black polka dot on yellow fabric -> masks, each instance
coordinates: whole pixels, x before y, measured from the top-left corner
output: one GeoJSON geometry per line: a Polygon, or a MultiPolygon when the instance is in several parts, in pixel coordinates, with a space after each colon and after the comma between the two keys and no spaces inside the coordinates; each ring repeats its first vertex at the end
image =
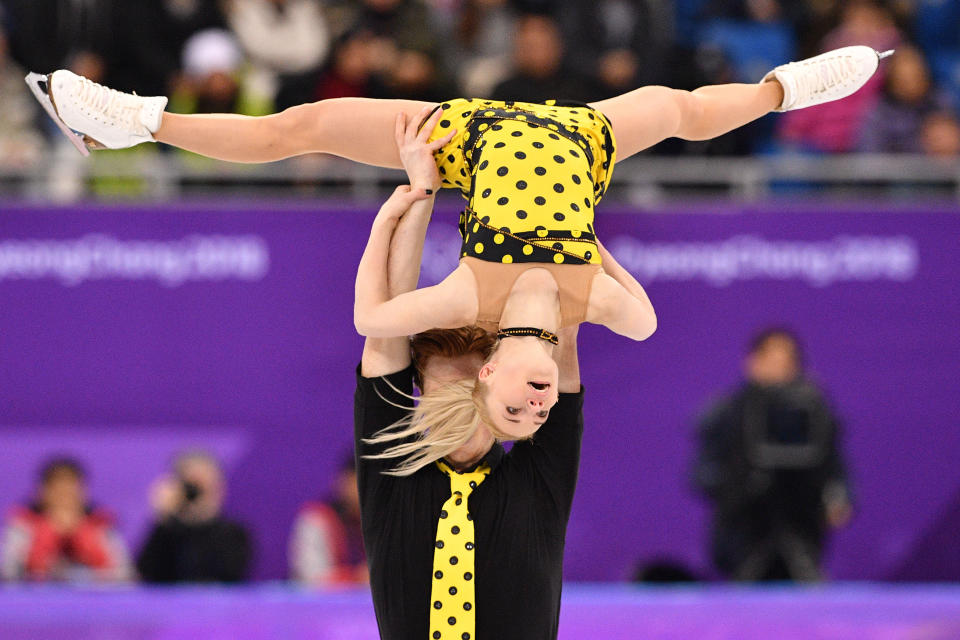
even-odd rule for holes
{"type": "Polygon", "coordinates": [[[508,204],[509,200],[507,197],[502,197],[497,200],[497,204],[501,206],[508,204]]]}
{"type": "Polygon", "coordinates": [[[571,179],[572,179],[573,183],[578,185],[581,184],[581,179],[578,175],[574,174],[571,179]]]}
{"type": "Polygon", "coordinates": [[[463,605],[464,610],[468,611],[472,609],[472,604],[469,602],[464,602],[463,605]]]}
{"type": "Polygon", "coordinates": [[[439,126],[442,128],[449,128],[451,124],[449,120],[444,119],[439,122],[439,126]]]}
{"type": "Polygon", "coordinates": [[[562,193],[564,192],[564,188],[563,184],[559,183],[555,183],[553,186],[554,191],[557,193],[562,193]]]}
{"type": "Polygon", "coordinates": [[[434,631],[432,636],[434,639],[435,640],[440,640],[441,638],[441,633],[438,631],[434,631]]]}
{"type": "Polygon", "coordinates": [[[449,559],[449,563],[452,565],[456,565],[458,562],[459,561],[457,556],[453,556],[449,559]]]}
{"type": "Polygon", "coordinates": [[[554,219],[558,221],[562,221],[565,219],[565,215],[563,213],[557,212],[553,214],[554,219]]]}
{"type": "Polygon", "coordinates": [[[494,144],[494,148],[502,148],[506,146],[506,143],[502,142],[496,142],[498,143],[494,144]]]}
{"type": "Polygon", "coordinates": [[[523,210],[518,210],[516,213],[517,218],[522,219],[520,220],[527,218],[527,212],[523,210]]]}
{"type": "Polygon", "coordinates": [[[501,177],[506,176],[509,171],[507,167],[506,166],[502,166],[497,169],[497,175],[501,177]]]}
{"type": "Polygon", "coordinates": [[[448,512],[445,510],[441,510],[440,514],[440,518],[447,518],[448,516],[448,512]]]}
{"type": "Polygon", "coordinates": [[[526,158],[526,154],[522,151],[518,151],[514,154],[517,159],[521,159],[521,160],[526,158]]]}
{"type": "Polygon", "coordinates": [[[554,133],[550,133],[548,137],[554,140],[558,140],[560,139],[559,136],[554,133]]]}
{"type": "Polygon", "coordinates": [[[591,259],[593,255],[591,251],[590,252],[589,250],[584,253],[584,257],[586,260],[590,260],[591,259]]]}
{"type": "Polygon", "coordinates": [[[570,206],[570,207],[574,212],[578,212],[580,211],[580,207],[575,203],[571,203],[570,206]]]}
{"type": "Polygon", "coordinates": [[[535,204],[542,206],[546,203],[546,199],[545,198],[541,196],[537,196],[534,200],[535,204]]]}
{"type": "Polygon", "coordinates": [[[514,137],[520,137],[523,135],[522,132],[518,131],[514,131],[510,134],[514,137]]]}
{"type": "Polygon", "coordinates": [[[457,593],[457,588],[453,586],[452,585],[449,589],[450,596],[451,595],[456,595],[457,593]]]}
{"type": "Polygon", "coordinates": [[[484,189],[481,195],[482,198],[486,198],[490,196],[492,192],[493,191],[490,188],[484,189]]]}
{"type": "Polygon", "coordinates": [[[544,144],[542,142],[536,141],[535,143],[534,141],[532,146],[537,149],[541,149],[544,148],[544,144]]]}
{"type": "Polygon", "coordinates": [[[483,160],[485,161],[482,161],[478,168],[481,171],[485,170],[489,164],[488,160],[483,160]]]}
{"type": "Polygon", "coordinates": [[[546,170],[544,167],[538,166],[539,167],[535,167],[534,171],[536,175],[541,176],[545,175],[546,174],[546,170]]]}
{"type": "Polygon", "coordinates": [[[552,158],[559,164],[563,164],[566,160],[562,157],[564,156],[556,155],[552,158]]]}
{"type": "Polygon", "coordinates": [[[471,572],[467,572],[465,573],[464,574],[464,579],[468,581],[472,579],[473,575],[471,572]]]}
{"type": "Polygon", "coordinates": [[[439,601],[435,601],[433,605],[435,609],[441,609],[442,607],[442,603],[438,600],[439,601]]]}
{"type": "Polygon", "coordinates": [[[448,618],[448,623],[451,625],[455,625],[456,623],[456,618],[452,616],[448,618]]]}
{"type": "Polygon", "coordinates": [[[481,218],[481,222],[485,224],[489,224],[490,220],[490,216],[483,216],[485,217],[481,218]]]}
{"type": "Polygon", "coordinates": [[[434,577],[439,580],[443,578],[443,572],[438,570],[438,571],[435,572],[434,577]]]}
{"type": "Polygon", "coordinates": [[[435,544],[436,544],[436,548],[440,549],[444,548],[444,542],[441,540],[437,540],[435,544]]]}
{"type": "Polygon", "coordinates": [[[572,149],[570,150],[569,151],[570,155],[576,158],[579,158],[580,156],[577,151],[576,151],[572,149]]]}
{"type": "Polygon", "coordinates": [[[562,243],[558,242],[554,242],[556,243],[553,243],[552,247],[557,250],[563,250],[563,246],[562,243]]]}
{"type": "Polygon", "coordinates": [[[457,526],[453,526],[451,529],[451,533],[455,535],[459,534],[460,532],[460,528],[457,526]]]}
{"type": "Polygon", "coordinates": [[[517,181],[515,187],[519,190],[523,190],[527,188],[527,182],[523,180],[518,180],[520,181],[517,181]]]}
{"type": "Polygon", "coordinates": [[[465,548],[469,551],[474,549],[474,544],[471,542],[469,542],[465,544],[465,548]]]}
{"type": "Polygon", "coordinates": [[[495,124],[490,128],[494,131],[499,131],[503,129],[502,125],[496,124],[495,124]]]}

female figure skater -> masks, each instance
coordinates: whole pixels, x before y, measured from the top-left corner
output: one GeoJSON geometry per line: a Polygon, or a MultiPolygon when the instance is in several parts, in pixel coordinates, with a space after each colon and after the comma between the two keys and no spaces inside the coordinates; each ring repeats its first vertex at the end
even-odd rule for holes
{"type": "Polygon", "coordinates": [[[479,111],[467,125],[468,136],[458,136],[445,114],[468,108],[468,101],[455,101],[429,115],[429,105],[414,117],[396,116],[395,137],[399,155],[411,185],[398,188],[379,211],[359,266],[356,283],[355,323],[361,335],[384,338],[409,335],[430,329],[475,325],[497,334],[500,340],[474,380],[451,385],[422,398],[411,421],[374,439],[375,443],[420,436],[384,452],[385,457],[408,456],[397,471],[411,472],[462,447],[472,438],[514,440],[529,437],[544,423],[558,396],[558,370],[552,356],[558,332],[589,320],[639,341],[649,336],[657,326],[653,309],[641,286],[598,244],[593,233],[593,202],[599,198],[614,156],[607,118],[588,107],[560,107],[515,103],[507,110],[495,106],[479,111]],[[441,186],[441,170],[455,176],[472,172],[473,204],[460,219],[463,242],[461,265],[439,284],[390,298],[387,271],[389,247],[398,220],[413,207],[432,208],[433,193],[441,186]],[[465,140],[470,151],[458,155],[457,140],[465,140]],[[449,129],[441,138],[429,141],[436,128],[449,129]],[[444,155],[438,164],[433,154],[444,155]]]}
{"type": "Polygon", "coordinates": [[[633,339],[645,339],[655,328],[655,314],[641,286],[607,254],[593,234],[593,208],[605,191],[614,163],[672,136],[696,141],[716,137],[769,113],[811,106],[850,95],[871,78],[883,56],[867,47],[849,47],[774,69],[760,83],[711,86],[688,92],[653,86],[589,105],[533,104],[460,99],[436,105],[401,100],[337,99],[302,105],[261,119],[227,114],[183,115],[164,113],[165,98],[143,98],[118,92],[61,69],[47,77],[31,74],[27,82],[68,135],[96,147],[120,148],[155,140],[218,159],[241,162],[265,162],[311,152],[325,152],[373,165],[408,168],[412,188],[399,191],[381,210],[358,274],[355,320],[359,331],[368,336],[408,335],[428,328],[479,324],[504,330],[499,348],[481,370],[477,383],[451,386],[433,410],[421,401],[418,426],[385,437],[403,438],[416,432],[445,440],[426,458],[422,446],[399,469],[408,473],[446,454],[439,449],[455,449],[474,434],[482,416],[496,437],[525,438],[539,428],[556,398],[556,371],[547,346],[557,329],[584,321],[597,322],[633,339]],[[461,219],[462,263],[443,283],[389,300],[385,295],[385,257],[390,222],[418,197],[426,199],[411,206],[431,206],[438,173],[444,186],[459,188],[469,204],[461,219]],[[468,427],[455,436],[436,425],[453,420],[468,427]],[[435,112],[418,135],[415,127],[433,108],[435,112]]]}

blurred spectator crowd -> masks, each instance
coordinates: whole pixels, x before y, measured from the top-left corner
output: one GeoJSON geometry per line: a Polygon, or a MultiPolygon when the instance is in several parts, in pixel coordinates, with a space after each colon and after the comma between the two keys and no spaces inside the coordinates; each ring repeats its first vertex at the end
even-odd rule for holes
{"type": "MultiPolygon", "coordinates": [[[[219,459],[204,450],[186,450],[176,457],[169,472],[154,480],[148,494],[154,517],[137,556],[132,559],[126,542],[118,530],[113,513],[89,499],[87,472],[76,459],[61,456],[45,462],[39,470],[33,498],[9,510],[0,537],[0,581],[93,583],[128,582],[138,579],[147,583],[239,583],[250,579],[254,542],[247,527],[223,514],[227,486],[219,459]]],[[[360,531],[360,507],[352,454],[340,467],[329,499],[307,503],[296,516],[289,542],[289,578],[305,586],[366,584],[368,576],[360,531]]]]}
{"type": "Polygon", "coordinates": [[[532,101],[554,98],[593,101],[655,83],[688,90],[707,84],[757,81],[773,66],[841,46],[860,44],[898,52],[864,90],[847,100],[760,121],[717,140],[702,142],[667,141],[654,149],[654,154],[745,155],[788,151],[918,153],[949,157],[960,153],[960,0],[364,0],[0,0],[0,158],[9,165],[30,165],[41,154],[51,135],[21,81],[25,70],[44,72],[66,67],[114,87],[147,95],[169,95],[171,110],[182,112],[236,112],[257,116],[318,99],[352,96],[440,101],[458,95],[532,101]]]}

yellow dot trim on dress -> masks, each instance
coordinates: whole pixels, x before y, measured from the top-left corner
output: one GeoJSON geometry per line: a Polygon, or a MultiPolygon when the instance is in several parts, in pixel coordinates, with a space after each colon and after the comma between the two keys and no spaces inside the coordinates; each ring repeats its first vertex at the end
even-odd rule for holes
{"type": "Polygon", "coordinates": [[[450,478],[451,496],[442,506],[438,522],[435,545],[431,597],[429,640],[473,640],[476,636],[475,562],[475,538],[474,524],[468,508],[468,499],[472,491],[481,484],[490,472],[490,467],[484,464],[472,472],[459,473],[443,462],[436,462],[438,468],[450,478]]]}
{"type": "Polygon", "coordinates": [[[602,114],[585,105],[536,104],[459,99],[442,104],[443,115],[431,138],[442,137],[453,126],[467,135],[437,151],[436,160],[445,186],[459,188],[469,205],[460,223],[464,242],[460,255],[502,262],[536,262],[553,262],[571,264],[600,264],[593,228],[593,210],[604,194],[615,162],[615,148],[610,123],[602,114]]]}

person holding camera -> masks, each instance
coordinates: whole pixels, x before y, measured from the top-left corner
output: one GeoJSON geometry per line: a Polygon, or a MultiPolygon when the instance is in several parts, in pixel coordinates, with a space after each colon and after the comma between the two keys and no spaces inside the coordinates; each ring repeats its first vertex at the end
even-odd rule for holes
{"type": "Polygon", "coordinates": [[[696,484],[714,504],[712,555],[717,568],[728,578],[743,581],[776,580],[817,581],[823,578],[821,562],[827,529],[845,525],[852,516],[850,492],[838,444],[838,422],[819,389],[803,375],[803,360],[798,338],[788,329],[772,328],[759,332],[751,342],[745,364],[746,380],[741,388],[715,405],[700,424],[698,457],[694,471],[696,484]]]}
{"type": "Polygon", "coordinates": [[[209,453],[202,451],[188,451],[175,458],[173,473],[156,481],[151,489],[151,503],[156,515],[156,521],[137,560],[137,567],[143,580],[152,583],[193,582],[240,582],[247,579],[252,553],[249,532],[240,524],[225,518],[221,514],[225,493],[225,482],[219,461],[209,453]]]}

